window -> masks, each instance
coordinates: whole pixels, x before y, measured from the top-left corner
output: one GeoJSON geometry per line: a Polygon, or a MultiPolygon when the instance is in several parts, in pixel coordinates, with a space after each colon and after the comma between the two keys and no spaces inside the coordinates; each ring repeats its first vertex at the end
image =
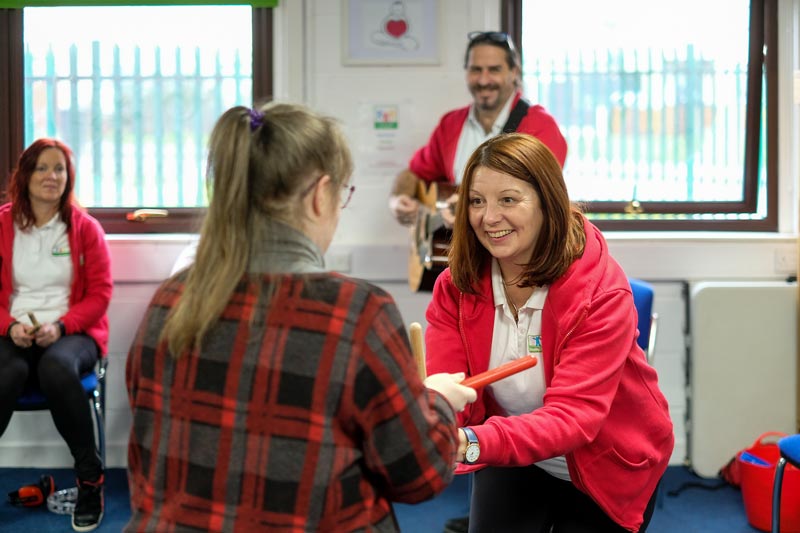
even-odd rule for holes
{"type": "Polygon", "coordinates": [[[25,8],[21,10],[1,10],[0,22],[13,31],[6,44],[19,59],[21,73],[9,64],[8,89],[20,99],[25,112],[16,120],[12,118],[5,143],[0,130],[0,162],[12,169],[20,151],[38,137],[51,136],[64,140],[75,152],[77,167],[76,196],[101,222],[109,233],[196,231],[207,202],[205,184],[206,144],[214,123],[221,113],[232,105],[250,105],[271,95],[271,38],[271,10],[241,5],[191,6],[147,6],[25,8]],[[168,217],[132,220],[140,208],[167,210],[168,217]],[[23,140],[14,151],[12,138],[23,140]],[[4,147],[8,158],[2,161],[4,147]]]}
{"type": "Polygon", "coordinates": [[[559,3],[531,0],[504,2],[504,21],[522,50],[524,92],[532,102],[542,104],[557,119],[570,147],[564,171],[572,199],[583,203],[588,216],[605,229],[777,230],[777,152],[776,87],[777,80],[776,3],[768,0],[682,0],[668,3],[652,0],[619,0],[614,6],[589,0],[565,0],[559,3]]]}

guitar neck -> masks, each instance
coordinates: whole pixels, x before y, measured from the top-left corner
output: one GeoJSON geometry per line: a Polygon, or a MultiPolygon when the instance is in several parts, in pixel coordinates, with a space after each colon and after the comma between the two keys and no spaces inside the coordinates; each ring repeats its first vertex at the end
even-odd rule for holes
{"type": "Polygon", "coordinates": [[[420,179],[417,184],[416,198],[425,206],[432,210],[443,209],[449,206],[452,210],[455,207],[447,201],[451,196],[457,192],[457,186],[453,184],[441,182],[426,182],[420,179]]]}

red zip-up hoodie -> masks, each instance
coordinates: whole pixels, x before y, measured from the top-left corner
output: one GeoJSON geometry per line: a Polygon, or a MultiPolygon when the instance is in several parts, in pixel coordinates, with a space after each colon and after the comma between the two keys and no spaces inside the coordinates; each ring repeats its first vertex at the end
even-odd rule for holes
{"type": "MultiPolygon", "coordinates": [[[[427,144],[416,151],[409,163],[409,169],[424,181],[444,181],[455,185],[454,166],[455,156],[460,136],[471,107],[469,105],[448,112],[443,115],[431,135],[427,144]]],[[[554,118],[540,105],[531,105],[516,129],[517,132],[529,134],[543,142],[552,152],[563,168],[567,153],[567,144],[554,118]]],[[[512,110],[522,95],[517,90],[512,103],[512,110]]]]}
{"type": "MultiPolygon", "coordinates": [[[[620,266],[610,255],[604,238],[594,225],[585,219],[586,245],[583,256],[573,263],[565,274],[550,286],[542,313],[542,358],[546,387],[542,407],[521,416],[503,416],[489,393],[480,389],[478,400],[459,414],[459,425],[473,427],[481,446],[480,460],[483,466],[526,466],[548,458],[565,455],[572,482],[595,501],[615,522],[632,531],[639,530],[644,510],[668,464],[675,443],[667,401],[658,387],[657,375],[637,343],[637,317],[628,280],[620,266]]],[[[495,313],[491,283],[490,265],[485,265],[478,295],[463,294],[453,285],[449,268],[438,277],[427,313],[426,347],[428,374],[465,371],[468,376],[488,370],[495,313]]],[[[469,471],[460,464],[459,472],[469,471]]]]}
{"type": "MultiPolygon", "coordinates": [[[[113,289],[113,284],[110,265],[110,255],[103,229],[95,219],[77,207],[73,207],[68,235],[73,271],[69,300],[69,309],[60,319],[64,324],[66,334],[85,333],[94,339],[98,346],[101,356],[105,356],[108,349],[108,323],[107,312],[113,289]]],[[[10,313],[10,299],[13,289],[12,281],[14,226],[11,210],[11,203],[0,206],[0,332],[6,334],[10,325],[15,319],[10,313]]]]}

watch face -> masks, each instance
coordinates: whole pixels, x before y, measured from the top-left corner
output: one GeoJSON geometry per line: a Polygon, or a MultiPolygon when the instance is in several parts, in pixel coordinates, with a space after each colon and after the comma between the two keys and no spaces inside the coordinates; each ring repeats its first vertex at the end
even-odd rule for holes
{"type": "Polygon", "coordinates": [[[478,460],[480,453],[480,449],[478,445],[474,444],[469,444],[466,450],[465,457],[466,462],[473,463],[478,460]]]}

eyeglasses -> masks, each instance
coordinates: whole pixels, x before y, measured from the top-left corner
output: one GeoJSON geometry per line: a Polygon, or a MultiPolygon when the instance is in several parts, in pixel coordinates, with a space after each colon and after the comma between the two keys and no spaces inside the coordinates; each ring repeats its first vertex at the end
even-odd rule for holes
{"type": "Polygon", "coordinates": [[[470,46],[484,42],[491,42],[503,45],[510,49],[514,49],[514,44],[508,33],[504,32],[488,31],[489,32],[475,31],[468,33],[468,35],[470,46]]]}
{"type": "Polygon", "coordinates": [[[319,181],[324,177],[324,174],[319,176],[311,182],[309,186],[305,189],[301,195],[301,198],[303,198],[309,194],[316,186],[319,181]]]}
{"type": "MultiPolygon", "coordinates": [[[[354,185],[342,184],[342,188],[346,190],[342,194],[343,201],[341,203],[341,208],[343,209],[349,205],[356,187],[354,185]]],[[[304,190],[301,197],[304,197],[310,193],[321,179],[325,175],[320,175],[304,190]]]]}
{"type": "Polygon", "coordinates": [[[353,194],[355,190],[355,185],[351,185],[343,184],[342,187],[345,188],[345,191],[342,195],[343,200],[341,204],[342,209],[346,208],[349,204],[352,198],[353,194]]]}

